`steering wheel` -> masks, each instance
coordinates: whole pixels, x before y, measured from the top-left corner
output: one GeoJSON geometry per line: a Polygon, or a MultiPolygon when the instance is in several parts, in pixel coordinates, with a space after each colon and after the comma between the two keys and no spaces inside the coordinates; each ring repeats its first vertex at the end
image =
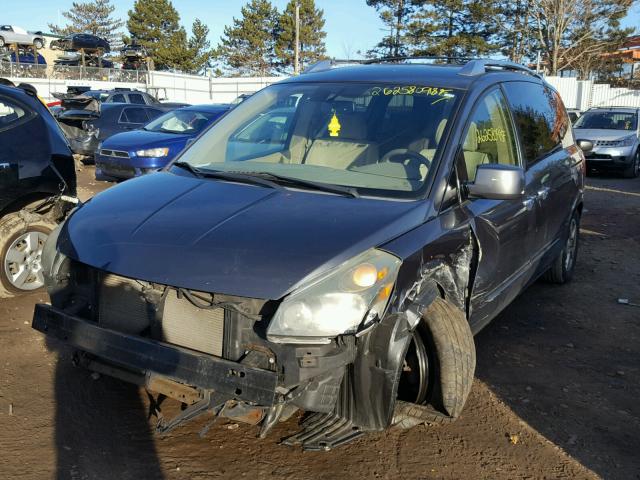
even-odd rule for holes
{"type": "Polygon", "coordinates": [[[380,163],[385,162],[390,162],[401,163],[406,166],[407,165],[406,160],[415,160],[424,165],[429,169],[431,165],[431,161],[421,154],[412,150],[404,148],[397,148],[399,149],[394,149],[388,152],[380,159],[380,163]],[[403,158],[405,159],[403,161],[391,160],[397,158],[403,158]]]}

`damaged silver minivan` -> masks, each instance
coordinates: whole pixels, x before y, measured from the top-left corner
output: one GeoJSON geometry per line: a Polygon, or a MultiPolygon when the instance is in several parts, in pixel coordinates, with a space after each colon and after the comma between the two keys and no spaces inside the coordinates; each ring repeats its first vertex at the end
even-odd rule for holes
{"type": "Polygon", "coordinates": [[[449,422],[460,415],[475,377],[474,335],[540,276],[560,284],[571,279],[576,260],[583,194],[584,156],[573,137],[567,114],[558,93],[531,71],[517,64],[475,59],[460,65],[429,65],[401,62],[340,66],[324,61],[303,75],[279,82],[253,95],[207,130],[164,171],[123,183],[100,194],[77,209],[46,243],[43,261],[51,305],[37,304],[32,327],[75,348],[77,362],[90,369],[129,381],[182,402],[185,408],[172,420],[161,419],[157,429],[164,433],[206,412],[257,425],[260,437],[300,409],[306,412],[300,431],[283,442],[326,451],[368,432],[398,426],[449,422]]]}

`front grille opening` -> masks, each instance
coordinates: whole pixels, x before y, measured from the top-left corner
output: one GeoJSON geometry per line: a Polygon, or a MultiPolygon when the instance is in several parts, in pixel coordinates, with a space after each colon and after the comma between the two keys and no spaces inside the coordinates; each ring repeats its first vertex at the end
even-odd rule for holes
{"type": "Polygon", "coordinates": [[[170,287],[163,296],[165,287],[154,288],[151,284],[108,273],[104,273],[101,279],[98,292],[99,314],[99,325],[124,333],[148,337],[162,342],[221,357],[223,353],[225,312],[222,308],[207,309],[199,308],[170,287]]]}

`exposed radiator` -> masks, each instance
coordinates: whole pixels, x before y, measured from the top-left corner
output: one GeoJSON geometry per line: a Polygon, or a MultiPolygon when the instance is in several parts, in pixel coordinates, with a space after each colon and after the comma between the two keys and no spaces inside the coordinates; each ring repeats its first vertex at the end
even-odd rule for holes
{"type": "Polygon", "coordinates": [[[177,291],[171,289],[166,296],[163,308],[157,311],[156,306],[147,302],[142,292],[143,285],[137,281],[111,274],[103,274],[99,290],[99,324],[104,327],[128,334],[146,334],[157,340],[221,357],[223,352],[224,330],[224,308],[206,309],[198,308],[185,298],[178,298],[177,291]]]}
{"type": "Polygon", "coordinates": [[[142,295],[142,285],[137,281],[111,274],[103,274],[99,292],[99,322],[101,326],[124,333],[133,334],[140,334],[150,326],[149,306],[142,295]]]}
{"type": "Polygon", "coordinates": [[[184,298],[178,299],[176,291],[171,290],[166,298],[162,318],[162,341],[221,357],[223,349],[224,329],[224,312],[223,308],[209,309],[200,309],[184,298]]]}

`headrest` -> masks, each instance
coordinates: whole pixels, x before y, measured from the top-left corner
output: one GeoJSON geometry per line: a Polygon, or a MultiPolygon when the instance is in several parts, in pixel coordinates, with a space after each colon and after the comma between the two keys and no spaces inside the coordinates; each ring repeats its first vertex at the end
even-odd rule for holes
{"type": "Polygon", "coordinates": [[[445,118],[440,121],[435,133],[435,137],[436,145],[439,145],[445,128],[447,123],[447,119],[445,118]]]}
{"type": "Polygon", "coordinates": [[[463,146],[463,150],[468,151],[478,151],[478,131],[477,126],[475,122],[471,122],[468,129],[464,142],[463,146]]]}

